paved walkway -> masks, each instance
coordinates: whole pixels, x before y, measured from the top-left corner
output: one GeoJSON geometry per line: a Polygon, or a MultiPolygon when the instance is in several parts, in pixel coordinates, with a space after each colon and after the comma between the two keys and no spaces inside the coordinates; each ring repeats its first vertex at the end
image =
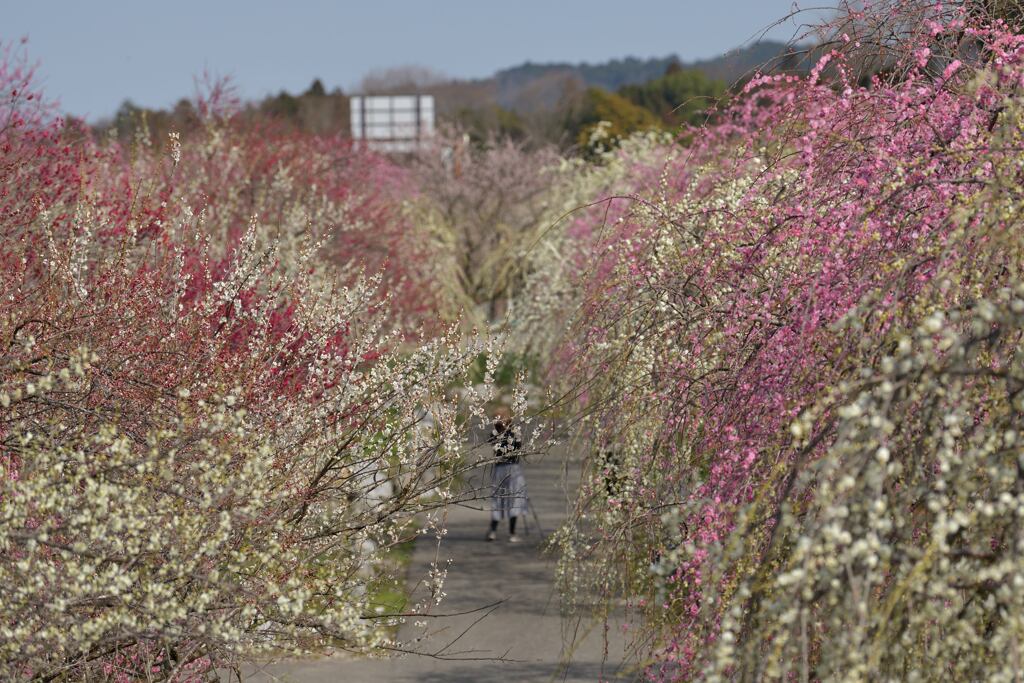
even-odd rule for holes
{"type": "MultiPolygon", "coordinates": [[[[431,635],[419,645],[420,651],[435,652],[466,632],[445,650],[446,659],[412,655],[380,660],[355,660],[327,657],[317,660],[282,662],[251,674],[247,681],[302,683],[334,682],[511,683],[542,681],[586,682],[635,680],[633,675],[617,671],[624,648],[617,627],[609,630],[607,652],[603,630],[600,626],[573,637],[572,631],[587,631],[589,626],[561,619],[559,597],[554,584],[555,557],[542,553],[540,536],[531,517],[528,536],[519,531],[524,543],[507,543],[507,525],[502,526],[497,542],[484,542],[489,515],[484,510],[458,507],[449,512],[448,533],[441,547],[440,560],[453,559],[444,588],[447,596],[439,609],[446,613],[464,612],[500,602],[488,615],[481,612],[431,621],[431,635]]],[[[525,466],[530,498],[545,532],[551,532],[565,518],[567,497],[560,454],[554,453],[525,466]]],[[[432,537],[417,541],[410,574],[414,580],[425,575],[438,547],[432,537]]],[[[485,471],[476,470],[470,484],[479,487],[485,471]]],[[[410,624],[399,633],[403,640],[415,635],[410,624]]]]}

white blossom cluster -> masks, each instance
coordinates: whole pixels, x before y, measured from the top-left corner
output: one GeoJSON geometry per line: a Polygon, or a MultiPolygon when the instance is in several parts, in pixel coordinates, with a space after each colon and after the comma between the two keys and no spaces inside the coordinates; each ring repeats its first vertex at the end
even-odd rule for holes
{"type": "MultiPolygon", "coordinates": [[[[90,377],[103,368],[103,359],[84,351],[70,365],[20,386],[3,385],[5,458],[0,473],[0,577],[6,588],[0,601],[0,676],[13,679],[42,671],[89,670],[89,661],[146,642],[167,662],[181,664],[201,656],[228,663],[236,657],[330,645],[358,649],[380,645],[389,616],[377,616],[368,602],[367,584],[381,569],[382,552],[411,534],[413,515],[447,503],[450,484],[458,473],[461,442],[454,405],[424,400],[455,382],[469,361],[439,341],[388,367],[378,366],[344,386],[333,399],[302,410],[284,405],[280,416],[251,414],[235,393],[195,402],[184,388],[146,432],[118,426],[115,416],[99,425],[71,422],[68,415],[36,420],[41,404],[73,402],[89,391],[90,377]],[[327,427],[331,417],[354,401],[366,401],[366,420],[347,427],[327,427]],[[434,427],[428,432],[416,427],[428,414],[434,427]],[[388,496],[377,495],[381,481],[392,482],[388,496]]],[[[427,525],[441,521],[428,515],[427,525]]]]}
{"type": "Polygon", "coordinates": [[[581,288],[581,264],[574,259],[575,255],[586,250],[586,245],[604,238],[605,234],[578,235],[573,231],[574,221],[587,211],[612,214],[628,204],[628,199],[617,195],[617,191],[629,179],[631,171],[637,165],[657,166],[675,157],[679,152],[671,142],[671,136],[664,133],[646,132],[634,134],[620,141],[615,149],[605,150],[593,164],[577,159],[562,159],[559,175],[572,180],[553,185],[542,217],[537,220],[538,228],[521,251],[522,267],[525,279],[510,314],[513,347],[546,359],[551,357],[580,311],[579,307],[587,295],[581,288]]]}
{"type": "MultiPolygon", "coordinates": [[[[819,430],[835,430],[838,437],[819,460],[793,464],[794,479],[782,502],[778,522],[766,540],[743,526],[735,534],[736,547],[724,549],[721,567],[734,569],[745,545],[768,544],[761,563],[729,581],[710,576],[703,598],[707,610],[721,611],[722,635],[708,662],[709,680],[763,679],[884,680],[1018,680],[1024,655],[1024,443],[1019,436],[1024,415],[1024,358],[1018,341],[1024,329],[1024,285],[1018,285],[993,300],[983,299],[966,309],[936,310],[899,341],[894,350],[829,401],[802,415],[792,426],[798,443],[808,443],[819,430]]],[[[744,520],[753,523],[761,511],[754,504],[744,520]]]]}
{"type": "MultiPolygon", "coordinates": [[[[443,507],[456,497],[453,483],[462,475],[465,414],[473,399],[454,397],[473,360],[482,353],[501,355],[494,342],[465,336],[456,325],[433,335],[401,334],[375,278],[331,267],[318,259],[326,213],[287,211],[270,227],[255,215],[235,246],[218,259],[229,224],[218,219],[214,205],[162,226],[166,242],[152,242],[139,219],[132,218],[123,236],[109,237],[114,221],[101,204],[91,200],[89,179],[67,223],[42,214],[10,248],[24,250],[25,278],[7,291],[0,312],[0,548],[0,680],[150,676],[162,680],[185,680],[191,666],[231,666],[242,660],[331,647],[361,651],[393,643],[387,629],[403,617],[375,609],[374,586],[401,579],[387,561],[388,550],[427,527],[442,535],[443,507]],[[32,251],[35,235],[44,234],[50,250],[37,268],[32,251]]],[[[323,208],[343,220],[344,206],[323,208]]],[[[213,154],[231,153],[211,142],[213,154]]]]}

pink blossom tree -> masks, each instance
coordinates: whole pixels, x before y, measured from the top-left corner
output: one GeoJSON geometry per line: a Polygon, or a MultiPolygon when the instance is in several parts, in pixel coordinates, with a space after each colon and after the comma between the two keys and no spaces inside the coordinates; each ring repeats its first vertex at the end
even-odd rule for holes
{"type": "Polygon", "coordinates": [[[565,265],[574,275],[573,323],[555,359],[552,376],[567,378],[580,402],[591,449],[575,519],[563,532],[563,579],[571,595],[634,596],[629,607],[638,619],[637,654],[654,680],[931,677],[1011,679],[1020,653],[1020,608],[1013,587],[1024,569],[1015,538],[1019,469],[1016,345],[1019,307],[1020,91],[1024,37],[962,5],[892,2],[857,6],[808,77],[758,76],[717,126],[695,134],[695,144],[683,153],[651,158],[655,184],[624,185],[614,194],[634,197],[627,212],[598,205],[579,214],[582,254],[565,265]],[[867,48],[886,51],[883,72],[864,79],[867,48]]]}

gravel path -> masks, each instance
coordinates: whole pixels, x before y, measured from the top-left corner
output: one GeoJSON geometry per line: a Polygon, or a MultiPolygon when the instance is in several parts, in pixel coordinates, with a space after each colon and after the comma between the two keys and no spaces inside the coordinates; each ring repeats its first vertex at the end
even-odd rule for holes
{"type": "MultiPolygon", "coordinates": [[[[624,650],[618,628],[609,629],[606,644],[604,629],[561,618],[559,596],[554,585],[555,558],[542,552],[541,536],[532,517],[528,534],[520,533],[522,544],[508,544],[507,524],[500,529],[497,542],[484,542],[489,515],[484,510],[458,507],[450,511],[447,537],[441,546],[440,559],[453,558],[444,589],[447,595],[440,609],[447,613],[466,612],[499,602],[489,613],[478,612],[431,621],[431,635],[418,645],[421,651],[436,652],[444,648],[444,658],[411,655],[379,660],[357,660],[329,657],[313,660],[282,662],[250,673],[246,681],[304,683],[336,682],[509,683],[540,681],[590,682],[635,680],[633,672],[617,671],[624,650]]],[[[551,532],[565,517],[567,497],[561,459],[557,452],[525,466],[530,498],[544,531],[551,532]]],[[[410,576],[414,579],[424,576],[438,548],[433,538],[424,538],[416,543],[410,576]]],[[[486,472],[477,470],[470,484],[479,486],[486,472]]],[[[411,624],[399,632],[403,639],[413,636],[411,624]]]]}

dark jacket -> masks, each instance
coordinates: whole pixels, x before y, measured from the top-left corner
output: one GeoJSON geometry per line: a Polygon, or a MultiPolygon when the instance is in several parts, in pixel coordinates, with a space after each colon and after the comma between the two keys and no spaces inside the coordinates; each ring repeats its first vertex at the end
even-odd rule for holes
{"type": "Polygon", "coordinates": [[[511,426],[501,421],[496,421],[492,430],[489,441],[493,446],[494,453],[498,463],[503,464],[510,464],[519,462],[520,458],[518,452],[522,447],[522,442],[516,436],[511,426]]]}

